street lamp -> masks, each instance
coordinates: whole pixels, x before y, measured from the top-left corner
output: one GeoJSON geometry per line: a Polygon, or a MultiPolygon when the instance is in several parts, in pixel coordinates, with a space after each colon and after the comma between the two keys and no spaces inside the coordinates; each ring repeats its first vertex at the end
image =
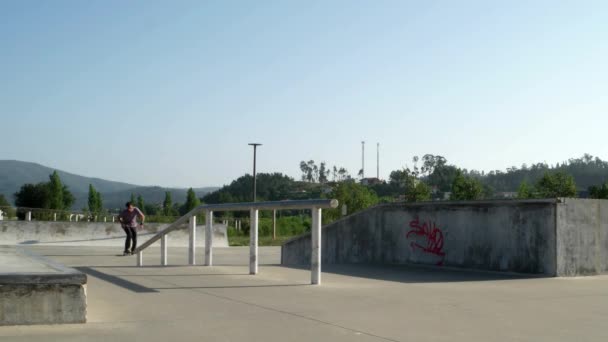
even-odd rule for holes
{"type": "Polygon", "coordinates": [[[253,146],[253,153],[254,151],[253,160],[253,202],[256,202],[256,157],[257,147],[263,145],[259,143],[250,143],[247,145],[253,146]]]}

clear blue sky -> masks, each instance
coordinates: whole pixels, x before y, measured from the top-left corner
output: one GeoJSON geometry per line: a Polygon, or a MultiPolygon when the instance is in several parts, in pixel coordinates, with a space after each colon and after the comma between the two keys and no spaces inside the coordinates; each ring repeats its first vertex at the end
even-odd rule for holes
{"type": "Polygon", "coordinates": [[[169,186],[222,185],[251,170],[251,141],[265,143],[259,150],[258,169],[262,172],[276,171],[299,177],[299,161],[312,159],[347,167],[353,175],[360,169],[360,140],[368,141],[366,175],[375,174],[375,142],[381,142],[381,176],[410,163],[412,155],[440,154],[459,166],[489,171],[538,161],[560,162],[587,152],[608,160],[608,1],[298,1],[5,1],[0,1],[0,120],[2,147],[0,158],[32,161],[76,173],[136,183],[169,186]]]}

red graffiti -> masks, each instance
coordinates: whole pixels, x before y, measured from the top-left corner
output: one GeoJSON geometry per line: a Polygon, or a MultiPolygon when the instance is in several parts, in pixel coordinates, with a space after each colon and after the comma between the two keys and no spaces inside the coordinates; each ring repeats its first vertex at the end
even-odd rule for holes
{"type": "MultiPolygon", "coordinates": [[[[406,238],[414,237],[423,238],[425,242],[421,243],[413,240],[409,245],[414,249],[418,249],[426,253],[436,255],[441,257],[441,260],[436,264],[439,266],[443,265],[445,254],[443,250],[444,240],[443,233],[436,223],[431,221],[420,223],[418,216],[414,220],[409,223],[411,230],[406,234],[406,238]]],[[[422,239],[418,239],[420,242],[422,239]]]]}

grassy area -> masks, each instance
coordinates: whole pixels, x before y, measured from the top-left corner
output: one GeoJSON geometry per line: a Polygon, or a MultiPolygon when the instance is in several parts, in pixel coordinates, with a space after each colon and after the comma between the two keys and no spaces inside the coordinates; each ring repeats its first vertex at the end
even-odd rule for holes
{"type": "MultiPolygon", "coordinates": [[[[300,235],[310,230],[311,220],[309,215],[299,215],[295,216],[278,217],[276,231],[277,237],[276,241],[272,239],[272,219],[265,217],[261,217],[259,223],[259,235],[258,246],[279,246],[292,237],[300,235]]],[[[237,231],[234,227],[228,227],[228,238],[230,246],[249,246],[249,219],[242,219],[242,229],[237,231]]]]}
{"type": "MultiPolygon", "coordinates": [[[[258,246],[280,246],[284,242],[294,236],[277,236],[277,240],[272,240],[272,236],[258,236],[258,246]]],[[[228,240],[230,246],[249,246],[249,236],[229,236],[228,240]]]]}

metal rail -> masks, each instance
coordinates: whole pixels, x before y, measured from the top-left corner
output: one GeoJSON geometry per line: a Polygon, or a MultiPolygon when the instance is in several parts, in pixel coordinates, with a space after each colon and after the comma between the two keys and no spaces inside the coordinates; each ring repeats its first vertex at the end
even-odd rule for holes
{"type": "Polygon", "coordinates": [[[251,226],[250,231],[250,274],[258,274],[258,210],[283,210],[308,209],[312,211],[312,218],[311,237],[312,241],[311,260],[311,284],[320,284],[321,256],[321,209],[338,208],[338,201],[334,199],[320,200],[295,200],[264,202],[232,203],[218,204],[204,204],[195,208],[149,239],[134,251],[137,255],[137,266],[143,266],[143,250],[161,239],[161,265],[167,265],[167,234],[177,229],[183,224],[188,222],[190,235],[189,244],[189,265],[196,265],[196,215],[204,211],[206,215],[205,236],[205,266],[212,266],[212,251],[213,245],[212,240],[213,232],[212,228],[213,212],[228,211],[250,211],[251,226]]]}

